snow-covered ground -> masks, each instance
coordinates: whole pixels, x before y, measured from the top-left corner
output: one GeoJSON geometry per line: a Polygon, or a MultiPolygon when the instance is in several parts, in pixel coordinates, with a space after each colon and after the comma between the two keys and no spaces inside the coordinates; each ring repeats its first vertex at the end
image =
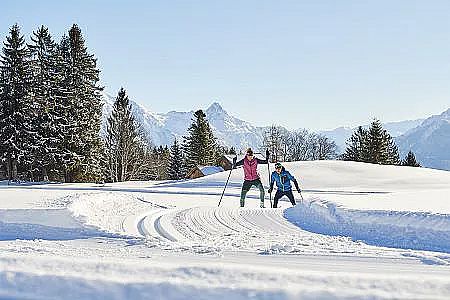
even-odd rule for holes
{"type": "MultiPolygon", "coordinates": [[[[419,168],[384,166],[338,161],[286,163],[286,168],[296,176],[303,190],[303,200],[296,194],[298,205],[292,208],[288,200],[283,198],[279,209],[259,208],[258,192],[254,189],[248,194],[245,209],[238,208],[240,189],[243,176],[241,168],[233,171],[221,207],[216,207],[229,172],[223,172],[190,181],[134,182],[101,185],[91,184],[45,184],[8,186],[5,182],[0,183],[0,299],[208,299],[322,299],[347,298],[384,299],[391,298],[414,299],[449,299],[450,288],[450,172],[419,168]]],[[[267,187],[267,165],[260,168],[263,182],[267,187]]],[[[270,204],[267,194],[266,207],[270,204]]]]}

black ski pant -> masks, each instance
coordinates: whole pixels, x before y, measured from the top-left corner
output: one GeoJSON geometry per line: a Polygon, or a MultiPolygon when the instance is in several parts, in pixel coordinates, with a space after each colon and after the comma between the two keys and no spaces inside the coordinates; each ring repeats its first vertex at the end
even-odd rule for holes
{"type": "Polygon", "coordinates": [[[295,206],[296,204],[292,190],[286,191],[277,190],[274,197],[274,201],[273,208],[277,208],[278,201],[281,197],[286,196],[288,197],[292,205],[295,206]]]}
{"type": "Polygon", "coordinates": [[[252,186],[254,186],[258,188],[260,192],[260,207],[264,208],[264,203],[265,191],[260,179],[255,179],[257,180],[248,181],[250,180],[244,180],[244,181],[241,192],[240,202],[240,206],[244,208],[246,195],[252,186]]]}

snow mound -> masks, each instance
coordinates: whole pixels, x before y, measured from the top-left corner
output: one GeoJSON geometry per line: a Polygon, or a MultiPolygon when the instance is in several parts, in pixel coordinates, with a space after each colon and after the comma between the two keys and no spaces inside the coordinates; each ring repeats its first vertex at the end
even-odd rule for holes
{"type": "Polygon", "coordinates": [[[96,229],[89,226],[85,226],[76,220],[67,209],[8,209],[6,210],[0,210],[0,241],[21,240],[34,240],[38,239],[49,240],[63,240],[84,239],[92,237],[111,237],[112,235],[102,232],[97,231],[96,229]]]}
{"type": "Polygon", "coordinates": [[[346,236],[356,240],[360,240],[372,245],[408,249],[436,251],[450,253],[450,215],[426,212],[393,211],[385,210],[362,210],[350,209],[337,205],[332,202],[317,198],[309,198],[296,206],[285,210],[284,215],[289,221],[306,230],[317,233],[335,236],[346,236]]]}

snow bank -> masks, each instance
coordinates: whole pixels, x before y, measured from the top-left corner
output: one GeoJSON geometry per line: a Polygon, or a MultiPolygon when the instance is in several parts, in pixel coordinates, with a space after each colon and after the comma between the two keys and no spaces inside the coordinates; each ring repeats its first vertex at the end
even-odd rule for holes
{"type": "Polygon", "coordinates": [[[111,235],[104,232],[100,232],[94,228],[84,225],[73,217],[71,213],[66,209],[0,209],[0,241],[6,241],[19,239],[24,240],[33,240],[37,239],[54,240],[62,240],[83,239],[93,237],[111,237],[111,235]]]}
{"type": "Polygon", "coordinates": [[[290,221],[303,229],[316,233],[337,236],[347,236],[373,245],[408,249],[437,251],[450,253],[450,215],[426,212],[417,212],[382,210],[361,210],[351,209],[339,206],[332,202],[317,198],[310,198],[294,207],[286,209],[284,215],[290,221]]]}

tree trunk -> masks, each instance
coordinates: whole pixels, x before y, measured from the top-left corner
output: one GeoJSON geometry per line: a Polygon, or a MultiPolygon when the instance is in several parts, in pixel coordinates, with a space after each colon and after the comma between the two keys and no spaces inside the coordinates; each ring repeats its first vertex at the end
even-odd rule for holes
{"type": "Polygon", "coordinates": [[[9,183],[12,179],[12,160],[9,156],[7,159],[7,173],[8,181],[9,183]]]}
{"type": "Polygon", "coordinates": [[[17,181],[18,177],[17,162],[18,161],[14,159],[13,158],[11,162],[12,166],[12,180],[17,181]]]}
{"type": "Polygon", "coordinates": [[[42,170],[43,181],[46,182],[50,181],[49,180],[46,167],[43,167],[42,170]]]}

